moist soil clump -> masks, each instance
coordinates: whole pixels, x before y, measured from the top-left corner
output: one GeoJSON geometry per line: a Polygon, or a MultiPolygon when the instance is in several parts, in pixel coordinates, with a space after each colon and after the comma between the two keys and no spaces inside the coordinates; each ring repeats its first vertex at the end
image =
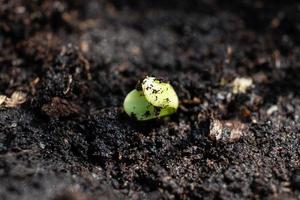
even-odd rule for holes
{"type": "Polygon", "coordinates": [[[35,1],[11,0],[0,3],[0,200],[23,199],[75,200],[98,199],[300,199],[300,150],[299,146],[300,120],[300,53],[299,2],[243,1],[169,1],[132,1],[81,1],[77,0],[59,1],[35,1]],[[125,96],[147,75],[169,80],[179,96],[181,106],[174,115],[162,119],[138,122],[126,115],[122,107],[125,96]],[[232,92],[232,82],[238,77],[252,78],[253,83],[246,91],[236,94],[232,92]]]}

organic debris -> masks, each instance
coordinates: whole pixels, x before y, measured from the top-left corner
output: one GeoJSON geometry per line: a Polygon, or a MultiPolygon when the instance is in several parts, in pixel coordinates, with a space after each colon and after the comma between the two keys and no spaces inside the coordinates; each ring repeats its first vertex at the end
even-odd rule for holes
{"type": "Polygon", "coordinates": [[[217,119],[213,119],[213,117],[210,121],[210,127],[209,138],[212,140],[219,142],[230,143],[238,141],[243,135],[244,137],[245,132],[248,128],[249,127],[245,124],[237,120],[233,120],[221,121],[217,119]]]}
{"type": "Polygon", "coordinates": [[[7,97],[4,95],[0,95],[0,106],[4,103],[7,97]]]}
{"type": "Polygon", "coordinates": [[[27,95],[26,94],[26,93],[18,91],[16,91],[9,97],[8,97],[4,95],[0,95],[0,107],[7,107],[11,108],[16,107],[19,105],[23,104],[26,100],[27,95]]]}
{"type": "Polygon", "coordinates": [[[253,81],[251,78],[235,78],[235,79],[232,83],[232,92],[235,94],[242,93],[246,93],[247,90],[251,85],[252,87],[253,81]]]}

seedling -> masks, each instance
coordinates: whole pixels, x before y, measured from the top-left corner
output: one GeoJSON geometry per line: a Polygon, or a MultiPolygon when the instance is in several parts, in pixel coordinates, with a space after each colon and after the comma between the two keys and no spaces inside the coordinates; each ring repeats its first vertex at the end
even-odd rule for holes
{"type": "Polygon", "coordinates": [[[135,117],[136,119],[141,121],[148,120],[165,116],[175,113],[178,107],[179,101],[176,93],[172,86],[168,83],[155,78],[156,77],[147,77],[138,85],[137,89],[132,90],[126,97],[123,104],[125,112],[130,116],[135,117]]]}

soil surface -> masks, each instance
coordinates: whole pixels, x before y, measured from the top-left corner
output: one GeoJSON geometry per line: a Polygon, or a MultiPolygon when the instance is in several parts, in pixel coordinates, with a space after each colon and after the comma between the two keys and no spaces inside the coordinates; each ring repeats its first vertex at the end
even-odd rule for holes
{"type": "Polygon", "coordinates": [[[300,1],[255,1],[245,0],[227,1],[209,0],[195,1],[140,0],[88,1],[71,0],[65,1],[52,1],[0,0],[0,110],[0,200],[24,199],[79,200],[117,199],[300,199],[300,149],[299,142],[300,124],[300,1]],[[143,122],[138,122],[124,114],[122,106],[125,95],[134,88],[139,80],[147,75],[152,75],[169,80],[176,90],[180,100],[180,107],[176,114],[166,118],[143,122]],[[243,93],[234,94],[231,82],[240,77],[252,78],[253,84],[243,93]]]}

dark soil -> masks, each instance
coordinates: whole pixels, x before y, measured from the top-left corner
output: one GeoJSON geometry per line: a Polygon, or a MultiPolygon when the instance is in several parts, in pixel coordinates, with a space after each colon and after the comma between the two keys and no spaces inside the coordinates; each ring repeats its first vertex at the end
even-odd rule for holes
{"type": "Polygon", "coordinates": [[[0,0],[0,94],[10,97],[13,92],[20,91],[27,94],[26,103],[9,107],[2,106],[0,112],[0,199],[51,199],[55,200],[112,199],[300,199],[300,56],[300,1],[220,1],[216,0],[190,1],[145,0],[85,1],[74,0],[62,1],[50,1],[0,0]],[[123,112],[122,103],[127,93],[133,89],[138,81],[146,75],[152,75],[170,80],[178,94],[181,104],[177,113],[168,118],[142,122],[131,119],[123,112]],[[227,138],[219,140],[210,137],[210,126],[217,120],[241,124],[249,128],[237,131],[241,135],[233,140],[227,138]],[[237,77],[251,77],[255,82],[246,94],[233,95],[230,83],[237,77]]]}

